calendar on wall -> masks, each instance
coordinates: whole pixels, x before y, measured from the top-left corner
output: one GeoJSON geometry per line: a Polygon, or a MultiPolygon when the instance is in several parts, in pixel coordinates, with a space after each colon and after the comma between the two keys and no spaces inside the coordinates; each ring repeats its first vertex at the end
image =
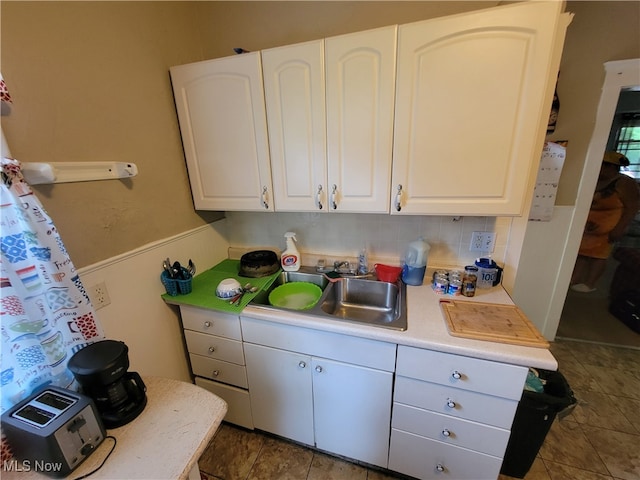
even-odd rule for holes
{"type": "Polygon", "coordinates": [[[552,217],[558,185],[565,159],[567,141],[560,141],[558,142],[546,142],[543,149],[539,168],[531,207],[529,215],[529,221],[550,221],[552,217]]]}

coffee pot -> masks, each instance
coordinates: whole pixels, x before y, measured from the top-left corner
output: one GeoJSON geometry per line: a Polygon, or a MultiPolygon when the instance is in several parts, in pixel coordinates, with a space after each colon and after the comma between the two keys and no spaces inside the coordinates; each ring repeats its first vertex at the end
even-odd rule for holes
{"type": "Polygon", "coordinates": [[[74,354],[68,362],[68,367],[80,385],[85,394],[93,399],[106,428],[116,428],[130,422],[142,412],[146,405],[146,386],[137,372],[128,372],[129,365],[128,348],[122,341],[104,340],[89,345],[74,354]]]}

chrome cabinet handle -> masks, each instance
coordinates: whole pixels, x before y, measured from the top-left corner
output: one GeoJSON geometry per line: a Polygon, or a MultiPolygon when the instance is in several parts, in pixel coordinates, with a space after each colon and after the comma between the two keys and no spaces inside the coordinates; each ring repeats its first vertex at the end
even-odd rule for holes
{"type": "Polygon", "coordinates": [[[212,375],[214,377],[218,377],[220,373],[219,370],[213,370],[212,375]]]}
{"type": "Polygon", "coordinates": [[[400,212],[402,207],[402,191],[403,187],[400,183],[397,188],[397,191],[395,201],[395,207],[398,212],[400,212]]]}
{"type": "Polygon", "coordinates": [[[306,363],[304,361],[300,361],[298,365],[301,368],[306,368],[306,363]]]}
{"type": "Polygon", "coordinates": [[[316,372],[321,373],[323,370],[323,368],[319,365],[315,367],[316,372]]]}
{"type": "Polygon", "coordinates": [[[210,328],[212,325],[213,324],[209,321],[205,321],[204,324],[204,328],[210,328]]]}
{"type": "Polygon", "coordinates": [[[451,408],[455,408],[456,406],[456,402],[449,398],[446,403],[447,407],[451,408]]]}
{"type": "Polygon", "coordinates": [[[460,379],[462,378],[462,374],[459,371],[455,370],[454,370],[451,375],[453,379],[460,379]]]}
{"type": "Polygon", "coordinates": [[[337,195],[337,186],[335,183],[332,188],[331,199],[331,208],[336,211],[337,207],[336,199],[337,195]]]}
{"type": "Polygon", "coordinates": [[[208,349],[209,353],[214,353],[215,351],[215,350],[214,346],[210,346],[208,349]]]}
{"type": "Polygon", "coordinates": [[[444,437],[449,437],[451,436],[451,432],[447,429],[446,428],[441,431],[443,432],[441,432],[444,437]]]}
{"type": "Polygon", "coordinates": [[[323,189],[322,185],[318,185],[318,189],[316,195],[316,203],[318,210],[322,210],[323,209],[322,198],[322,193],[323,189]]]}
{"type": "Polygon", "coordinates": [[[445,468],[442,464],[437,464],[435,468],[436,470],[436,471],[440,472],[444,472],[445,468]]]}
{"type": "Polygon", "coordinates": [[[268,210],[269,209],[268,198],[268,190],[266,186],[263,186],[263,188],[261,196],[261,200],[264,208],[268,210]]]}

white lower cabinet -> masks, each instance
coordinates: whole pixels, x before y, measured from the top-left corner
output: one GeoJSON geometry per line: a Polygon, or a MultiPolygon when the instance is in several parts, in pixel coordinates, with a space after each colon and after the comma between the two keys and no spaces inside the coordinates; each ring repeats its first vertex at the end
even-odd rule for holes
{"type": "Polygon", "coordinates": [[[409,347],[399,346],[394,393],[392,428],[388,468],[420,479],[445,478],[460,480],[474,480],[497,479],[510,434],[510,429],[526,377],[528,368],[409,347]]]}
{"type": "Polygon", "coordinates": [[[311,358],[304,355],[252,344],[245,344],[248,367],[248,379],[251,390],[252,410],[255,427],[308,445],[314,445],[313,420],[313,399],[311,369],[311,358]]]}
{"type": "Polygon", "coordinates": [[[227,421],[250,429],[257,428],[341,456],[381,467],[420,479],[487,480],[498,477],[528,369],[524,367],[362,338],[181,305],[182,322],[195,383],[221,397],[228,403],[227,421]]]}
{"type": "Polygon", "coordinates": [[[192,373],[195,378],[195,384],[212,392],[227,402],[228,410],[224,420],[247,428],[253,429],[245,363],[239,316],[182,305],[180,310],[192,373]]]}
{"type": "Polygon", "coordinates": [[[396,346],[382,342],[242,318],[242,324],[252,415],[255,427],[335,454],[387,468],[393,376],[396,346]]]}

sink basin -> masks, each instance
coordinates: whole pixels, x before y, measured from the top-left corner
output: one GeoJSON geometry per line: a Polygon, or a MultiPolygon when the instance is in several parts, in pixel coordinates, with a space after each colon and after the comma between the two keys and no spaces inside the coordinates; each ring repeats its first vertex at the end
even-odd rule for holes
{"type": "MultiPolygon", "coordinates": [[[[345,278],[332,285],[332,289],[324,297],[321,307],[322,311],[332,316],[348,320],[363,322],[369,324],[384,326],[393,326],[394,322],[401,323],[403,310],[402,305],[403,297],[397,284],[378,281],[345,278]]],[[[403,325],[406,330],[406,314],[403,325]]]]}
{"type": "Polygon", "coordinates": [[[324,275],[311,270],[307,271],[302,269],[300,271],[294,272],[290,272],[282,271],[272,284],[269,289],[262,291],[254,297],[254,299],[249,303],[258,305],[271,306],[268,298],[270,292],[277,287],[286,283],[293,282],[308,282],[319,286],[323,291],[330,282],[324,275]]]}
{"type": "Polygon", "coordinates": [[[284,310],[282,308],[270,305],[268,298],[271,291],[284,283],[300,281],[314,283],[323,289],[323,294],[315,306],[308,310],[304,310],[301,314],[323,317],[328,319],[345,321],[398,330],[406,330],[407,326],[406,303],[406,285],[400,281],[396,283],[391,283],[347,277],[335,282],[331,282],[322,274],[303,267],[299,272],[282,272],[268,290],[260,292],[250,303],[276,310],[284,310]]]}

